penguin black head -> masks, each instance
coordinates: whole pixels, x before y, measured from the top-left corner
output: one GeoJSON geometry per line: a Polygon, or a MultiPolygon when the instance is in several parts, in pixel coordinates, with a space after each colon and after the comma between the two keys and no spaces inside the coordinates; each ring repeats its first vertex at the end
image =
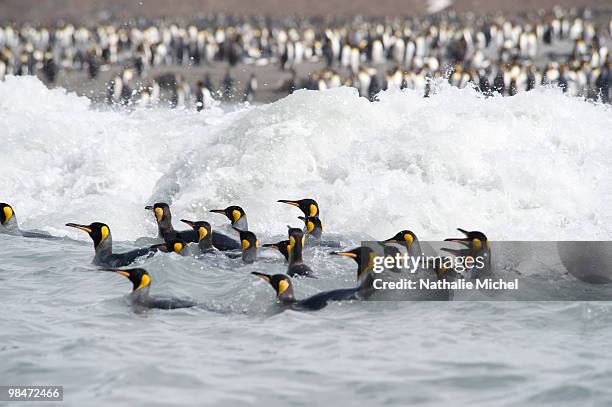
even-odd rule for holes
{"type": "Polygon", "coordinates": [[[260,244],[256,236],[253,232],[241,230],[236,228],[233,228],[238,232],[240,236],[241,245],[242,249],[242,257],[244,262],[250,263],[255,261],[257,257],[257,250],[260,244]]]}
{"type": "Polygon", "coordinates": [[[145,207],[146,210],[152,210],[154,213],[158,224],[167,219],[171,219],[171,213],[170,208],[168,204],[163,202],[161,203],[156,203],[152,206],[150,205],[145,207]]]}
{"type": "Polygon", "coordinates": [[[319,207],[316,201],[312,199],[303,199],[299,200],[278,200],[278,202],[287,204],[298,207],[303,212],[305,216],[313,217],[316,216],[320,216],[320,212],[319,207]]]}
{"type": "Polygon", "coordinates": [[[290,260],[289,259],[288,247],[290,242],[288,241],[290,240],[284,240],[279,242],[270,244],[265,244],[261,247],[268,247],[277,249],[285,258],[286,261],[290,260]]]}
{"type": "Polygon", "coordinates": [[[67,223],[66,226],[76,228],[87,232],[94,242],[94,246],[97,250],[103,242],[112,242],[111,237],[110,228],[105,223],[95,222],[88,225],[84,225],[72,223],[67,223]]]}
{"type": "Polygon", "coordinates": [[[288,251],[290,254],[292,250],[299,244],[300,247],[303,247],[305,242],[305,236],[304,232],[300,229],[298,228],[288,227],[288,234],[289,240],[288,251]]]}
{"type": "Polygon", "coordinates": [[[171,239],[164,243],[151,246],[153,248],[166,253],[174,252],[180,255],[187,255],[187,244],[185,241],[178,239],[171,239]]]}
{"type": "Polygon", "coordinates": [[[133,286],[133,292],[147,287],[151,285],[151,280],[150,276],[146,270],[141,268],[135,268],[133,269],[128,269],[124,270],[120,269],[110,269],[108,270],[116,273],[128,278],[132,282],[133,286]]]}
{"type": "MultiPolygon", "coordinates": [[[[488,251],[490,248],[490,244],[485,234],[479,231],[467,231],[463,229],[460,228],[456,229],[466,236],[463,238],[449,238],[444,240],[461,244],[467,248],[469,252],[464,254],[473,254],[483,251],[488,251]]],[[[456,255],[459,254],[463,254],[465,253],[462,251],[454,249],[444,248],[440,249],[456,255]]]]}
{"type": "Polygon", "coordinates": [[[299,216],[298,218],[304,221],[307,233],[318,239],[321,238],[322,232],[323,231],[322,224],[318,216],[299,216]]]}
{"type": "Polygon", "coordinates": [[[209,236],[212,236],[212,228],[209,222],[203,221],[192,221],[181,219],[181,223],[182,222],[192,227],[194,231],[198,232],[198,241],[202,240],[209,236]]]}
{"type": "Polygon", "coordinates": [[[289,301],[295,301],[293,289],[291,279],[289,276],[282,274],[278,274],[272,275],[256,272],[252,272],[251,274],[255,275],[262,279],[266,281],[273,287],[276,292],[276,296],[278,300],[282,302],[289,301]]]}
{"type": "Polygon", "coordinates": [[[9,204],[5,203],[0,203],[0,223],[1,225],[5,225],[12,220],[15,216],[13,208],[9,204]]]}
{"type": "Polygon", "coordinates": [[[215,209],[208,211],[212,213],[223,214],[228,218],[232,224],[237,222],[241,218],[245,215],[245,211],[239,206],[234,205],[226,207],[225,209],[215,209]]]}
{"type": "Polygon", "coordinates": [[[357,279],[360,280],[372,270],[374,266],[374,259],[376,256],[376,254],[370,247],[362,246],[351,250],[336,252],[338,251],[330,252],[331,255],[335,255],[352,258],[358,265],[358,270],[357,279]]]}
{"type": "Polygon", "coordinates": [[[397,243],[404,244],[409,247],[416,241],[418,240],[416,236],[412,231],[408,230],[402,230],[392,237],[384,241],[386,243],[397,243]]]}
{"type": "Polygon", "coordinates": [[[225,209],[216,209],[210,210],[210,212],[225,215],[230,221],[232,226],[239,229],[244,230],[248,230],[248,225],[246,225],[246,214],[244,210],[239,206],[234,205],[226,207],[225,209]]]}

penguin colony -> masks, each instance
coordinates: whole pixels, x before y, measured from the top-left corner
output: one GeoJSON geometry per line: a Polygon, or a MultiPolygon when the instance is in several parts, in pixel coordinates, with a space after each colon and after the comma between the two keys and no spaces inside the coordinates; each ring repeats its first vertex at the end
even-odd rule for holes
{"type": "MultiPolygon", "coordinates": [[[[215,209],[210,212],[227,218],[238,239],[213,230],[209,221],[180,219],[189,228],[185,230],[175,230],[169,205],[161,202],[146,206],[145,210],[150,211],[156,222],[161,243],[126,252],[117,253],[113,251],[111,230],[108,224],[97,222],[88,224],[66,223],[67,227],[79,229],[89,235],[94,245],[93,265],[128,278],[132,285],[130,297],[133,306],[138,309],[171,309],[191,307],[199,304],[188,300],[150,296],[149,292],[152,282],[150,275],[144,268],[125,268],[159,253],[175,253],[182,256],[206,256],[219,252],[248,264],[258,261],[258,252],[263,247],[279,250],[287,264],[287,273],[273,275],[257,272],[250,273],[269,283],[276,293],[276,303],[280,310],[291,309],[302,311],[312,311],[322,309],[331,301],[360,301],[369,299],[375,291],[373,271],[377,248],[365,246],[345,250],[331,251],[330,255],[351,258],[357,265],[356,283],[353,287],[322,292],[308,298],[297,299],[293,289],[292,278],[317,278],[316,270],[311,269],[303,255],[303,249],[308,246],[339,247],[337,242],[326,241],[322,239],[323,230],[318,203],[313,199],[279,200],[278,202],[297,207],[304,215],[298,217],[305,223],[304,228],[288,227],[287,240],[261,245],[255,233],[248,229],[247,215],[241,207],[233,205],[222,209],[215,209]]],[[[485,269],[472,270],[459,274],[454,270],[441,267],[421,271],[434,279],[448,281],[485,278],[491,276],[490,249],[488,239],[482,232],[459,229],[464,237],[445,239],[450,242],[459,243],[463,248],[443,248],[442,250],[456,256],[482,257],[488,260],[485,269]]],[[[401,250],[412,256],[421,255],[421,246],[415,234],[408,230],[402,230],[391,238],[375,243],[384,256],[394,255],[401,250]]],[[[0,234],[43,239],[59,239],[43,233],[26,231],[19,228],[15,211],[10,204],[0,202],[0,234]]],[[[451,299],[445,291],[442,299],[451,299]]]]}
{"type": "Polygon", "coordinates": [[[92,80],[102,71],[112,71],[112,79],[107,83],[106,100],[110,103],[150,106],[165,101],[172,107],[195,107],[199,110],[212,106],[215,100],[255,101],[259,85],[254,74],[239,84],[232,74],[232,67],[241,72],[247,66],[275,66],[291,75],[286,81],[275,85],[279,98],[300,88],[320,90],[340,86],[357,87],[361,96],[374,100],[380,91],[392,87],[418,89],[427,97],[432,91],[431,78],[446,78],[452,85],[462,88],[472,84],[488,96],[494,92],[508,96],[546,84],[556,84],[569,94],[610,103],[609,93],[612,65],[609,49],[612,33],[612,20],[607,12],[567,11],[557,8],[550,12],[541,12],[518,17],[480,16],[444,13],[418,18],[357,19],[352,20],[292,18],[282,19],[209,17],[186,20],[155,22],[140,20],[134,24],[112,21],[97,25],[75,25],[63,22],[53,27],[43,27],[32,24],[0,26],[0,80],[7,75],[40,75],[49,84],[55,84],[59,71],[85,71],[92,80]],[[178,72],[172,72],[172,67],[214,66],[215,63],[228,67],[220,84],[214,85],[209,74],[191,84],[178,72]],[[316,68],[298,79],[297,72],[303,63],[318,64],[316,68]],[[148,74],[155,67],[168,67],[168,73],[158,75],[148,74]]]}

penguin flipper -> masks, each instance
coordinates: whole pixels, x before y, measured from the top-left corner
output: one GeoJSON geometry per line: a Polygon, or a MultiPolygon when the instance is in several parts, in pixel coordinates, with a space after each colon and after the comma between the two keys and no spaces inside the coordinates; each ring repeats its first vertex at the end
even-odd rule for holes
{"type": "Polygon", "coordinates": [[[44,233],[29,231],[21,231],[21,236],[28,238],[32,238],[51,239],[61,239],[61,238],[44,233]]]}
{"type": "Polygon", "coordinates": [[[142,248],[127,252],[113,255],[114,258],[109,262],[112,267],[123,267],[129,265],[133,262],[140,257],[153,255],[157,250],[153,247],[149,247],[145,248],[142,248]]]}
{"type": "Polygon", "coordinates": [[[241,246],[238,241],[227,236],[219,232],[213,231],[212,236],[212,242],[214,247],[221,251],[241,250],[241,246]]]}
{"type": "Polygon", "coordinates": [[[176,298],[160,298],[152,297],[147,301],[146,306],[147,308],[156,309],[172,310],[173,309],[189,308],[193,307],[197,305],[197,303],[189,300],[185,300],[176,298]]]}
{"type": "Polygon", "coordinates": [[[323,309],[331,301],[345,301],[356,300],[358,299],[357,294],[359,292],[359,288],[350,288],[348,289],[340,289],[323,292],[298,302],[293,307],[294,309],[301,310],[309,310],[313,311],[323,309]]]}

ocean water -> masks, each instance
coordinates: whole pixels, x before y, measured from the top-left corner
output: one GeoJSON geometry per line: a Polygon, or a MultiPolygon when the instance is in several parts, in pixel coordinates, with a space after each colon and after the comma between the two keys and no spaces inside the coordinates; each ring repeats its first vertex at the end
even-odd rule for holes
{"type": "MultiPolygon", "coordinates": [[[[612,109],[565,96],[549,87],[510,98],[483,98],[471,89],[458,90],[439,83],[436,96],[426,99],[409,90],[383,92],[376,104],[359,97],[353,89],[340,88],[322,92],[301,91],[270,105],[211,109],[202,113],[164,109],[108,110],[60,89],[49,90],[35,78],[9,78],[0,84],[0,202],[12,203],[22,229],[41,229],[63,239],[41,240],[0,235],[0,385],[64,385],[64,405],[360,405],[568,405],[595,406],[612,404],[611,305],[607,302],[357,302],[333,304],[318,312],[274,314],[273,289],[249,272],[281,273],[286,269],[277,253],[261,250],[261,261],[248,266],[220,255],[199,259],[162,253],[140,263],[152,276],[152,294],[194,299],[202,305],[191,309],[134,313],[126,298],[132,286],[124,277],[92,267],[93,247],[87,235],[63,226],[66,222],[106,222],[112,229],[116,252],[136,247],[157,234],[152,215],[143,206],[162,200],[171,203],[177,229],[180,218],[207,220],[222,230],[227,220],[207,210],[241,204],[261,242],[276,241],[285,233],[287,223],[299,227],[298,210],[275,200],[314,197],[319,202],[326,233],[350,249],[362,240],[387,238],[408,227],[423,240],[457,236],[456,227],[483,230],[491,240],[609,240],[611,236],[612,109]]],[[[294,281],[297,298],[355,284],[355,265],[348,259],[330,257],[324,248],[307,249],[304,257],[321,278],[294,281]]]]}

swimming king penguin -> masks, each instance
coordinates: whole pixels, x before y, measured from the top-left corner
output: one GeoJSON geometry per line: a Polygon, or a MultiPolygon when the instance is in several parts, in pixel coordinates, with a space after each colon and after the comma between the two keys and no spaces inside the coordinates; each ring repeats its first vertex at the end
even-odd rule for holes
{"type": "Polygon", "coordinates": [[[110,228],[105,223],[95,222],[88,225],[84,225],[73,223],[67,223],[66,226],[79,229],[88,233],[94,243],[95,253],[93,264],[100,266],[111,267],[122,267],[130,264],[140,257],[152,255],[157,249],[152,247],[138,249],[124,253],[112,253],[112,238],[110,228]]]}
{"type": "MultiPolygon", "coordinates": [[[[180,239],[188,243],[192,242],[197,243],[199,239],[199,235],[195,230],[181,231],[176,231],[172,225],[172,217],[169,205],[165,203],[156,203],[152,206],[146,206],[145,209],[154,211],[158,227],[159,236],[166,241],[170,239],[180,239]]],[[[240,250],[240,244],[236,241],[228,236],[217,232],[213,232],[212,237],[214,247],[221,251],[234,250],[240,250]]]]}
{"type": "Polygon", "coordinates": [[[489,278],[492,274],[491,259],[490,244],[484,233],[477,231],[469,231],[459,228],[457,229],[466,236],[463,238],[451,238],[445,239],[445,241],[458,243],[466,247],[465,249],[460,249],[442,248],[441,250],[452,254],[456,257],[463,257],[465,259],[470,258],[474,259],[474,266],[463,273],[466,278],[472,279],[489,278]]]}
{"type": "Polygon", "coordinates": [[[317,278],[308,265],[305,264],[302,257],[302,251],[305,240],[305,236],[302,230],[298,228],[293,228],[289,227],[288,231],[289,241],[288,251],[289,255],[289,263],[287,271],[287,275],[292,276],[299,276],[317,278]]]}
{"type": "Polygon", "coordinates": [[[45,238],[49,239],[54,237],[48,234],[30,231],[24,231],[19,228],[17,220],[16,215],[11,205],[4,203],[0,203],[0,234],[4,234],[16,236],[20,236],[32,238],[45,238]]]}
{"type": "Polygon", "coordinates": [[[287,204],[298,207],[304,214],[304,215],[309,217],[320,216],[320,212],[319,207],[316,201],[312,199],[302,199],[300,200],[278,200],[278,202],[287,204]]]}
{"type": "Polygon", "coordinates": [[[215,249],[213,245],[212,238],[212,228],[209,222],[203,221],[192,221],[181,219],[181,223],[182,222],[188,225],[194,229],[198,234],[198,246],[201,254],[213,252],[215,249]]]}
{"type": "Polygon", "coordinates": [[[242,251],[242,259],[245,263],[249,264],[255,262],[257,258],[257,253],[259,245],[259,242],[256,236],[253,232],[241,230],[236,229],[240,236],[241,245],[242,251]]]}
{"type": "Polygon", "coordinates": [[[290,309],[298,311],[314,311],[322,309],[331,301],[346,301],[359,299],[357,298],[358,289],[339,289],[318,293],[311,297],[301,300],[297,300],[294,295],[291,278],[289,276],[282,274],[271,275],[257,272],[250,273],[266,281],[273,287],[276,292],[277,304],[283,309],[290,309]]]}
{"type": "Polygon", "coordinates": [[[210,210],[211,213],[215,213],[224,215],[230,220],[232,228],[239,230],[248,231],[248,223],[245,211],[239,206],[233,205],[234,206],[229,206],[224,209],[216,209],[210,210]]]}
{"type": "Polygon", "coordinates": [[[150,276],[146,270],[141,268],[134,268],[132,269],[110,269],[108,270],[116,273],[128,278],[133,284],[133,289],[130,295],[130,301],[136,310],[145,309],[163,309],[168,310],[172,309],[187,308],[197,305],[195,302],[175,298],[153,297],[149,294],[151,284],[151,280],[150,276]]]}
{"type": "Polygon", "coordinates": [[[360,299],[368,299],[374,292],[374,277],[372,272],[374,267],[374,261],[376,254],[372,248],[366,246],[362,246],[346,251],[336,251],[329,253],[332,255],[336,255],[351,258],[357,263],[357,288],[360,299]]]}

